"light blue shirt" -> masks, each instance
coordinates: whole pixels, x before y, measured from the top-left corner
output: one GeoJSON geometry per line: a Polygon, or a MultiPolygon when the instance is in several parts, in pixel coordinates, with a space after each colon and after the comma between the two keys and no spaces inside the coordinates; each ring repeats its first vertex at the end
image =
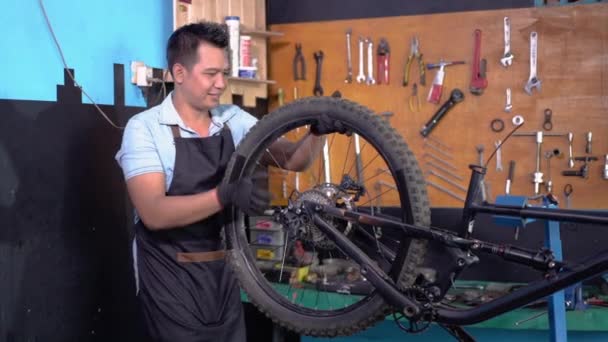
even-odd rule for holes
{"type": "MultiPolygon", "coordinates": [[[[175,108],[172,101],[172,93],[170,93],[161,104],[149,109],[134,116],[128,121],[123,134],[122,145],[115,158],[122,169],[126,180],[138,175],[155,172],[161,172],[165,174],[166,189],[169,189],[172,179],[176,152],[172,133],[170,125],[178,125],[181,137],[188,138],[201,137],[197,132],[185,125],[175,108]]],[[[226,123],[230,129],[235,146],[237,146],[248,131],[258,121],[255,117],[234,105],[220,105],[210,111],[212,118],[209,128],[209,136],[219,134],[226,123]]]]}

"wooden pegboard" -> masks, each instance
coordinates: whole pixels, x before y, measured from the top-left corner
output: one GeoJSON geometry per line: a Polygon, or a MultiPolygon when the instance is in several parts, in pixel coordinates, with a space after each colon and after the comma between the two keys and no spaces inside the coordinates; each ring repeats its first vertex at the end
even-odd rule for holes
{"type": "MultiPolygon", "coordinates": [[[[591,164],[589,179],[561,176],[561,171],[567,169],[567,159],[552,159],[551,170],[555,193],[561,198],[564,185],[569,182],[575,188],[570,202],[573,208],[608,208],[608,181],[601,178],[604,165],[604,156],[608,151],[608,51],[608,4],[466,12],[442,14],[276,25],[270,29],[286,33],[283,37],[272,38],[269,53],[270,77],[278,82],[270,90],[275,95],[279,87],[284,89],[286,103],[292,100],[294,86],[298,87],[300,97],[312,96],[315,66],[313,51],[324,51],[322,83],[326,96],[338,89],[344,97],[360,103],[377,112],[390,111],[396,113],[390,122],[402,135],[424,168],[426,159],[421,156],[430,149],[424,147],[420,129],[439,107],[424,100],[436,71],[427,71],[427,87],[418,87],[423,109],[416,113],[410,111],[407,101],[412,87],[402,87],[402,77],[411,37],[418,35],[425,63],[436,62],[441,58],[448,60],[465,60],[468,64],[447,68],[442,102],[446,100],[452,88],[460,88],[465,94],[465,100],[452,109],[431,134],[454,150],[452,163],[458,167],[458,174],[466,179],[460,183],[466,187],[469,175],[467,165],[478,161],[475,145],[484,144],[487,158],[496,140],[503,138],[507,132],[495,133],[489,129],[490,122],[497,117],[504,120],[508,130],[513,114],[522,114],[527,122],[519,131],[531,132],[542,130],[544,108],[551,108],[553,112],[553,132],[574,132],[574,155],[584,156],[584,136],[587,131],[593,131],[593,155],[600,157],[600,161],[591,164]],[[346,68],[345,30],[352,28],[353,73],[358,73],[358,48],[356,43],[358,36],[371,37],[376,44],[382,36],[388,40],[391,50],[391,66],[390,85],[345,84],[346,68]],[[488,87],[482,96],[474,96],[469,91],[473,50],[473,31],[478,28],[483,32],[481,54],[488,62],[488,87]],[[538,32],[538,71],[543,90],[530,96],[525,94],[523,88],[529,73],[529,35],[532,30],[538,32]],[[511,20],[511,46],[515,56],[513,65],[505,70],[499,61],[503,53],[503,19],[507,15],[511,20]],[[292,65],[296,42],[302,43],[307,66],[307,81],[293,81],[292,65]],[[510,115],[503,111],[506,87],[512,88],[513,110],[510,115]]],[[[487,178],[492,198],[503,193],[509,160],[516,160],[517,166],[511,194],[533,195],[532,173],[535,167],[535,146],[534,138],[513,138],[503,147],[502,155],[505,171],[497,172],[492,162],[487,178]]],[[[429,186],[429,195],[432,207],[461,207],[463,203],[429,186]]],[[[568,154],[567,138],[546,138],[542,151],[556,148],[568,154]]],[[[412,66],[410,82],[417,78],[418,72],[412,66]]],[[[345,152],[338,145],[332,153],[341,155],[345,152]]],[[[271,97],[271,109],[277,106],[276,97],[271,97]]],[[[434,177],[435,182],[453,188],[434,177]]]]}

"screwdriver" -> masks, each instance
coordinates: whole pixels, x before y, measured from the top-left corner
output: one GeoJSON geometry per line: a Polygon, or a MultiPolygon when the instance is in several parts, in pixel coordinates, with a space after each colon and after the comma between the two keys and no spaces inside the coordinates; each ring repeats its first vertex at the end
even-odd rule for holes
{"type": "Polygon", "coordinates": [[[586,133],[586,146],[585,151],[587,154],[591,154],[592,152],[592,132],[590,131],[586,133]]]}
{"type": "Polygon", "coordinates": [[[513,160],[512,159],[509,163],[508,177],[506,181],[506,183],[505,194],[509,195],[514,176],[515,166],[515,161],[513,160]]]}

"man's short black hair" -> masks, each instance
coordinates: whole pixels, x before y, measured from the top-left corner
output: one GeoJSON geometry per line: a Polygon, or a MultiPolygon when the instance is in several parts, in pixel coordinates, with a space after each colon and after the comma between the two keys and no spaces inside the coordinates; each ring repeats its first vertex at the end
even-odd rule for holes
{"type": "Polygon", "coordinates": [[[172,72],[172,68],[177,62],[189,69],[198,61],[197,50],[201,43],[208,43],[216,47],[227,49],[229,42],[229,38],[226,24],[203,21],[202,22],[194,23],[182,26],[172,33],[167,44],[167,61],[169,70],[172,72]]]}

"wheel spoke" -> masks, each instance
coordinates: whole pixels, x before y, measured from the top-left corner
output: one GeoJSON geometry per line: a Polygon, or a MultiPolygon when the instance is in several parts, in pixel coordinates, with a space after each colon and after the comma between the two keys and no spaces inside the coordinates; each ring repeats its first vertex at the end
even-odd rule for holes
{"type": "MultiPolygon", "coordinates": [[[[392,187],[420,192],[418,170],[411,171],[408,147],[392,134],[389,141],[383,133],[389,125],[372,117],[372,112],[346,102],[337,106],[334,99],[324,104],[322,97],[300,101],[312,107],[313,112],[328,113],[331,119],[343,118],[346,125],[362,137],[358,156],[351,157],[355,137],[334,133],[324,138],[323,155],[314,143],[296,151],[298,156],[311,157],[309,167],[301,172],[299,186],[294,186],[293,171],[283,171],[280,166],[285,166],[291,153],[271,145],[280,138],[300,142],[302,134],[295,134],[300,127],[315,120],[315,115],[302,110],[299,114],[292,111],[300,102],[294,104],[262,118],[238,146],[238,155],[244,158],[227,171],[227,177],[251,174],[260,163],[278,167],[267,168],[270,178],[270,189],[276,192],[281,179],[281,190],[291,205],[275,209],[272,217],[282,226],[278,233],[271,225],[266,232],[260,225],[256,229],[257,238],[247,241],[252,232],[244,230],[243,212],[233,210],[234,216],[228,225],[226,237],[236,251],[231,262],[244,290],[276,321],[289,324],[314,335],[322,335],[356,331],[372,322],[369,317],[382,317],[384,305],[379,292],[357,272],[360,267],[309,219],[304,203],[316,203],[380,216],[384,216],[374,207],[381,198],[384,205],[395,205],[404,211],[424,209],[423,204],[409,203],[409,194],[394,196],[392,187]],[[264,245],[277,238],[279,233],[285,234],[281,246],[264,245]],[[405,177],[396,178],[391,171],[406,169],[405,177]],[[357,188],[358,183],[371,191],[363,193],[357,188]],[[279,316],[278,311],[292,314],[279,316]],[[246,253],[238,253],[246,248],[251,249],[246,253]],[[328,324],[320,324],[319,316],[328,324]],[[281,137],[272,141],[266,137],[281,137]],[[357,183],[342,183],[343,179],[357,183]],[[375,181],[378,188],[372,188],[375,181]]],[[[384,270],[397,271],[393,263],[403,247],[399,240],[380,228],[364,224],[355,224],[334,218],[327,218],[326,222],[356,245],[384,270]]],[[[400,273],[399,286],[408,286],[409,275],[400,273]]],[[[418,323],[410,329],[422,329],[418,323]]]]}
{"type": "Polygon", "coordinates": [[[353,135],[351,135],[351,137],[347,140],[349,140],[348,145],[346,149],[345,155],[345,159],[343,164],[343,168],[341,172],[341,175],[344,175],[344,171],[345,171],[349,155],[350,155],[349,151],[350,151],[351,144],[354,138],[353,139],[353,135]]]}
{"type": "Polygon", "coordinates": [[[392,191],[396,191],[396,190],[392,188],[388,188],[390,189],[386,190],[375,197],[369,200],[362,204],[360,204],[360,206],[364,206],[369,203],[378,198],[379,198],[386,193],[392,191]]]}

